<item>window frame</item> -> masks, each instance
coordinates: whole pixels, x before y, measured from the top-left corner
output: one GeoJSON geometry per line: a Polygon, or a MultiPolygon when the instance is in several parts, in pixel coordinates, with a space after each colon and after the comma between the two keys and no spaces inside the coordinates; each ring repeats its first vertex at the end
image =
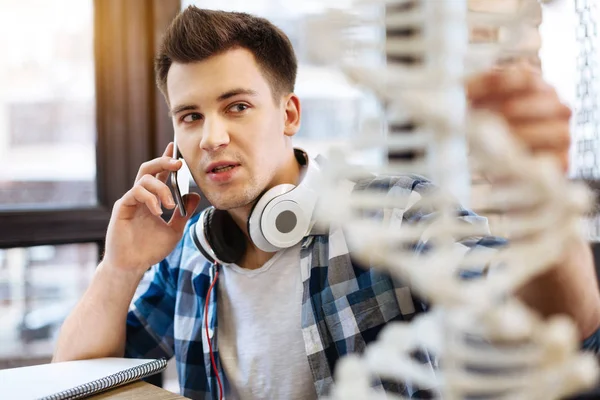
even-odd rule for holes
{"type": "Polygon", "coordinates": [[[166,104],[155,83],[153,68],[153,62],[161,36],[172,19],[180,12],[181,0],[94,0],[94,49],[96,108],[96,175],[97,205],[93,207],[23,209],[0,211],[0,248],[8,248],[93,242],[98,244],[101,253],[113,204],[131,187],[141,163],[160,155],[174,135],[166,104]]]}

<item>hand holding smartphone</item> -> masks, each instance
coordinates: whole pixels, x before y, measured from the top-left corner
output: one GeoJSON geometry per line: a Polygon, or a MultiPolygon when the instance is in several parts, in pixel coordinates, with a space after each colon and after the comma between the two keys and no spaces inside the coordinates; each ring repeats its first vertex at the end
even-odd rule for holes
{"type": "Polygon", "coordinates": [[[176,141],[174,137],[173,148],[173,157],[175,160],[180,159],[183,164],[179,171],[170,172],[169,182],[174,193],[174,198],[177,206],[182,216],[187,216],[186,208],[184,203],[183,196],[189,193],[189,185],[190,177],[189,172],[182,157],[180,157],[176,141]]]}

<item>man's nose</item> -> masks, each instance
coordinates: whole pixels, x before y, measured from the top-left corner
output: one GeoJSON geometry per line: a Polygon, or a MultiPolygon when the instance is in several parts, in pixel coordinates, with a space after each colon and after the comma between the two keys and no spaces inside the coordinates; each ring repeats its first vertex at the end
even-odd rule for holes
{"type": "Polygon", "coordinates": [[[202,138],[200,144],[201,148],[206,151],[213,151],[218,149],[229,144],[230,139],[226,127],[217,117],[213,119],[206,119],[204,125],[202,134],[202,138]]]}

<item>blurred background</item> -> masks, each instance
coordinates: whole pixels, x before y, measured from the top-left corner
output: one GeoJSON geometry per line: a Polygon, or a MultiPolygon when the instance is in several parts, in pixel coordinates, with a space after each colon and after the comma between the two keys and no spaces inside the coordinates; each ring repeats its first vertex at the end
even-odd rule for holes
{"type": "MultiPolygon", "coordinates": [[[[298,2],[275,0],[0,0],[0,369],[49,362],[59,326],[87,286],[102,253],[104,235],[112,204],[131,186],[140,163],[160,155],[173,134],[166,107],[154,83],[152,62],[160,36],[178,11],[192,4],[201,7],[249,12],[269,18],[289,35],[299,58],[297,92],[303,103],[303,122],[295,143],[313,154],[326,152],[330,145],[350,141],[360,133],[364,122],[380,113],[378,102],[369,94],[349,83],[336,69],[310,59],[311,24],[320,22],[326,4],[349,8],[351,0],[305,0],[298,2]]],[[[598,58],[598,24],[600,13],[595,0],[549,0],[540,9],[540,17],[523,40],[542,41],[542,50],[534,63],[541,66],[544,76],[556,87],[563,100],[574,109],[571,177],[599,180],[598,58]]],[[[497,13],[514,12],[522,0],[469,0],[470,13],[497,13]]],[[[470,27],[472,44],[503,40],[503,31],[482,26],[470,27]]],[[[473,192],[468,201],[477,212],[478,199],[486,195],[486,182],[473,177],[473,192]]],[[[357,151],[354,159],[367,163],[383,162],[382,153],[357,151]]],[[[595,243],[600,233],[596,216],[590,219],[590,240],[595,243]]],[[[163,385],[176,391],[175,372],[170,367],[163,385]]],[[[373,28],[360,33],[385,39],[385,29],[373,28]]],[[[489,215],[491,226],[503,216],[489,215]]],[[[373,63],[381,61],[374,54],[373,63]]]]}

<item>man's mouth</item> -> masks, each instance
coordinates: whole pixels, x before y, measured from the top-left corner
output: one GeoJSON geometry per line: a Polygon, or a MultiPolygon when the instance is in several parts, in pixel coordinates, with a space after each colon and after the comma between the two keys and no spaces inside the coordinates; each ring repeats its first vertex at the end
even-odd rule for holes
{"type": "Polygon", "coordinates": [[[223,161],[221,162],[216,162],[211,165],[209,165],[206,171],[207,175],[207,178],[216,183],[221,184],[229,182],[236,174],[236,168],[241,165],[234,162],[223,161]]]}
{"type": "Polygon", "coordinates": [[[231,165],[227,166],[222,166],[214,168],[211,171],[211,173],[219,173],[228,171],[236,167],[234,166],[236,165],[231,165]]]}
{"type": "Polygon", "coordinates": [[[221,162],[215,162],[208,166],[206,170],[207,175],[208,174],[215,174],[224,173],[229,171],[239,166],[239,164],[234,162],[223,161],[221,162]]]}

